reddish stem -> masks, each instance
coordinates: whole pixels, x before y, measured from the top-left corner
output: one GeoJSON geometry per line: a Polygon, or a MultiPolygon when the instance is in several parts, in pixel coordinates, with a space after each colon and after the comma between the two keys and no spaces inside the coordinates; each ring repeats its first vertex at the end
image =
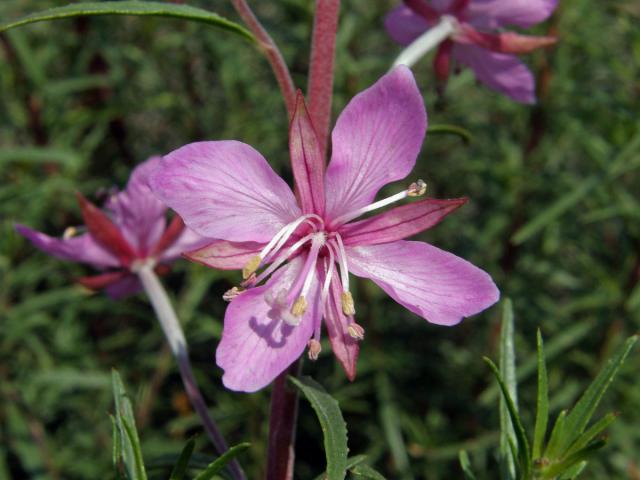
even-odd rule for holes
{"type": "Polygon", "coordinates": [[[232,4],[249,29],[252,31],[256,38],[259,46],[265,54],[275,75],[284,99],[285,105],[291,119],[295,107],[296,91],[288,68],[280,51],[271,37],[261,24],[245,0],[232,0],[232,4]]]}
{"type": "Polygon", "coordinates": [[[317,133],[322,153],[322,157],[326,158],[327,147],[331,116],[331,111],[333,84],[336,37],[340,4],[340,0],[316,0],[316,7],[311,47],[311,56],[309,74],[308,96],[311,119],[317,133]]]}
{"type": "Polygon", "coordinates": [[[298,392],[286,383],[288,375],[297,376],[300,369],[301,363],[299,359],[275,379],[273,384],[271,401],[270,416],[266,480],[292,480],[293,476],[295,452],[295,440],[298,406],[298,392]]]}

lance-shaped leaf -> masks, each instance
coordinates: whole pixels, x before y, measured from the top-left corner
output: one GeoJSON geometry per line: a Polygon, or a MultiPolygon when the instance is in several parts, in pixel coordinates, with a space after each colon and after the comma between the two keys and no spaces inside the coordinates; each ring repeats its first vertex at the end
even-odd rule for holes
{"type": "Polygon", "coordinates": [[[324,444],[327,463],[326,474],[326,480],[342,480],[346,477],[347,463],[347,429],[337,401],[330,396],[319,384],[309,377],[302,377],[298,378],[290,377],[291,381],[305,396],[318,416],[324,436],[324,444]]]}
{"type": "Polygon", "coordinates": [[[139,438],[136,430],[133,409],[130,401],[118,372],[112,369],[112,385],[115,405],[114,426],[114,459],[117,463],[121,462],[126,472],[128,480],[146,480],[147,478],[145,469],[142,457],[139,438]]]}
{"type": "Polygon", "coordinates": [[[34,13],[13,21],[0,24],[0,32],[23,25],[39,22],[84,16],[111,15],[122,15],[145,16],[167,17],[203,23],[237,34],[250,41],[254,41],[253,35],[243,27],[215,13],[202,9],[182,4],[175,4],[163,2],[141,1],[106,1],[104,2],[81,2],[59,7],[57,7],[34,13]]]}
{"type": "Polygon", "coordinates": [[[539,458],[541,454],[546,433],[548,421],[548,382],[542,335],[539,329],[537,332],[537,350],[538,372],[538,384],[536,408],[536,417],[534,431],[534,437],[532,451],[533,459],[539,458]]]}
{"type": "Polygon", "coordinates": [[[468,454],[464,449],[459,452],[459,460],[461,468],[463,472],[464,478],[466,480],[477,480],[471,468],[470,460],[468,454]]]}
{"type": "Polygon", "coordinates": [[[191,438],[187,443],[183,449],[171,473],[169,480],[183,480],[187,470],[189,466],[189,461],[193,453],[195,446],[195,438],[191,438]]]}
{"type": "MultiPolygon", "coordinates": [[[[505,299],[503,306],[500,343],[500,374],[507,388],[517,414],[517,388],[514,341],[513,310],[511,299],[505,299]]],[[[516,475],[515,468],[515,457],[511,455],[511,446],[516,440],[514,429],[506,403],[506,396],[500,399],[500,422],[501,428],[500,451],[501,467],[504,479],[515,479],[516,475]]]]}
{"type": "Polygon", "coordinates": [[[226,452],[209,465],[206,469],[195,477],[194,480],[211,480],[223,470],[223,468],[237,456],[249,448],[250,443],[242,443],[232,447],[226,452]]]}

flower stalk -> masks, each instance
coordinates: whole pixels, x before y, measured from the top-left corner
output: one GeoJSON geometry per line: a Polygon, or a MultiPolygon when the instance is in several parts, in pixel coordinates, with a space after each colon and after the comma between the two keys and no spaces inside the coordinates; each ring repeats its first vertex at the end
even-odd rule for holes
{"type": "MultiPolygon", "coordinates": [[[[198,387],[189,361],[187,345],[183,332],[174,309],[165,290],[154,271],[154,265],[150,261],[137,266],[135,270],[152,305],[162,329],[177,362],[186,393],[194,409],[200,417],[205,430],[220,456],[228,450],[228,445],[213,420],[209,415],[204,399],[198,387]]],[[[245,480],[246,476],[237,461],[229,462],[229,468],[235,480],[245,480]]]]}
{"type": "Polygon", "coordinates": [[[403,50],[393,63],[393,67],[400,65],[405,65],[410,68],[421,58],[432,49],[436,47],[442,42],[451,36],[456,30],[457,26],[457,22],[455,18],[449,15],[443,15],[438,24],[431,28],[421,35],[403,50]]]}

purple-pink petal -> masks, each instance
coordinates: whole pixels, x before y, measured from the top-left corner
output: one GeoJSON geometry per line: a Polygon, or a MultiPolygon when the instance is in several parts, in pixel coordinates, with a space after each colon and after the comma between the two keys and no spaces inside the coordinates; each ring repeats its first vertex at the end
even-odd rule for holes
{"type": "Polygon", "coordinates": [[[282,291],[287,291],[300,271],[304,258],[298,257],[277,271],[265,285],[248,290],[232,300],[226,311],[222,338],[216,351],[216,362],[224,371],[223,382],[226,387],[232,390],[248,392],[254,392],[266,386],[272,381],[302,354],[313,332],[315,323],[320,320],[318,282],[314,282],[307,298],[308,310],[302,317],[299,325],[291,326],[279,319],[265,299],[271,295],[276,296],[282,291]]]}
{"type": "Polygon", "coordinates": [[[264,243],[248,242],[230,242],[222,240],[213,240],[207,245],[195,250],[187,252],[183,255],[188,259],[205,265],[214,268],[224,270],[231,270],[242,269],[250,259],[256,256],[265,245],[264,243]]]}
{"type": "Polygon", "coordinates": [[[449,199],[436,199],[429,198],[397,207],[367,219],[346,224],[339,229],[345,245],[370,245],[391,242],[409,237],[432,227],[439,223],[443,218],[467,202],[467,198],[449,199]]]}
{"type": "Polygon", "coordinates": [[[186,225],[202,236],[233,241],[268,241],[285,225],[301,214],[291,189],[272,169],[260,153],[248,145],[235,141],[211,141],[188,144],[174,151],[163,158],[161,165],[151,176],[150,184],[155,194],[184,219],[186,225]]]}
{"type": "Polygon", "coordinates": [[[385,75],[372,86],[354,97],[339,116],[332,134],[332,158],[327,170],[325,185],[327,218],[332,219],[371,203],[380,188],[390,182],[402,179],[413,169],[426,132],[427,118],[423,100],[410,70],[404,66],[398,66],[385,75]]]}
{"type": "Polygon", "coordinates": [[[25,226],[17,224],[15,228],[17,232],[26,238],[37,248],[46,253],[61,259],[88,264],[97,268],[116,267],[120,265],[119,260],[109,252],[103,248],[92,238],[90,234],[84,234],[68,238],[54,238],[25,226]]]}
{"type": "Polygon", "coordinates": [[[526,28],[532,26],[545,20],[551,15],[558,5],[558,0],[472,0],[465,13],[469,21],[476,26],[491,29],[512,25],[526,28]]]}
{"type": "Polygon", "coordinates": [[[118,225],[124,236],[136,249],[142,255],[147,254],[163,234],[166,224],[165,216],[166,207],[152,192],[148,184],[149,177],[154,170],[160,166],[161,157],[152,157],[135,168],[130,177],[126,189],[112,196],[104,207],[112,213],[114,222],[118,225]]]}
{"type": "Polygon", "coordinates": [[[111,298],[115,300],[138,293],[143,289],[142,285],[137,276],[133,275],[128,275],[119,281],[106,287],[105,291],[111,298]]]}
{"type": "Polygon", "coordinates": [[[454,325],[460,322],[463,318],[476,314],[494,304],[499,298],[499,292],[492,279],[487,273],[463,259],[423,242],[398,241],[393,243],[367,246],[347,247],[349,269],[355,275],[371,279],[396,301],[408,309],[432,323],[443,325],[454,325]]]}
{"type": "Polygon", "coordinates": [[[389,12],[384,19],[384,26],[391,38],[396,42],[402,45],[408,45],[425,32],[430,26],[428,22],[421,16],[415,13],[410,9],[404,5],[400,5],[389,12]]]}
{"type": "Polygon", "coordinates": [[[339,362],[342,366],[348,378],[352,381],[355,379],[357,367],[357,361],[359,353],[359,342],[350,335],[348,331],[348,318],[344,315],[341,305],[341,296],[342,290],[339,278],[335,275],[331,281],[331,289],[326,307],[324,311],[325,323],[329,340],[334,354],[339,362]]]}
{"type": "Polygon", "coordinates": [[[325,199],[324,186],[324,160],[321,148],[302,94],[298,92],[294,114],[290,125],[289,136],[290,157],[295,181],[296,189],[302,210],[304,214],[314,213],[320,216],[324,214],[325,199]]]}
{"type": "Polygon", "coordinates": [[[528,104],[535,103],[535,81],[531,71],[516,56],[492,52],[473,45],[455,44],[453,51],[453,55],[456,60],[472,69],[479,81],[491,88],[508,96],[518,102],[528,104]]]}

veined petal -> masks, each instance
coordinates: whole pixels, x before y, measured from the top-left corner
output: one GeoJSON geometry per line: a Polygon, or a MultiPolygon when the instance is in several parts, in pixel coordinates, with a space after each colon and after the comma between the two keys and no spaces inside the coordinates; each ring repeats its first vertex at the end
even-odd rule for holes
{"type": "Polygon", "coordinates": [[[344,314],[342,310],[341,301],[342,288],[338,276],[333,276],[331,282],[331,288],[324,314],[326,327],[331,346],[335,356],[344,369],[347,376],[352,382],[355,379],[357,367],[357,361],[359,353],[359,342],[348,333],[348,319],[344,314]]]}
{"type": "Polygon", "coordinates": [[[232,300],[226,311],[222,339],[216,351],[216,364],[224,370],[223,383],[229,389],[238,391],[253,392],[265,387],[302,354],[313,332],[315,322],[319,320],[319,290],[316,278],[307,297],[308,309],[297,326],[288,325],[272,313],[272,306],[267,303],[266,298],[269,294],[277,296],[279,292],[289,289],[302,268],[304,258],[298,257],[277,271],[265,285],[247,290],[232,300]]]}
{"type": "Polygon", "coordinates": [[[267,241],[285,225],[301,215],[291,189],[271,168],[262,155],[250,146],[236,141],[212,141],[188,144],[163,157],[161,167],[152,174],[150,184],[155,194],[182,217],[188,227],[204,237],[236,241],[267,241]]]}
{"type": "Polygon", "coordinates": [[[310,118],[302,93],[298,90],[296,105],[289,132],[289,140],[290,154],[293,172],[303,214],[314,213],[320,216],[324,216],[324,160],[318,139],[310,118]]]}
{"type": "Polygon", "coordinates": [[[391,38],[396,42],[402,45],[408,45],[416,39],[428,29],[430,25],[423,17],[417,14],[405,5],[402,5],[395,8],[388,13],[384,20],[384,26],[391,38]]]}
{"type": "Polygon", "coordinates": [[[432,323],[443,325],[454,325],[460,322],[463,318],[476,314],[494,304],[499,298],[499,291],[488,274],[465,260],[423,242],[398,241],[392,243],[368,246],[346,247],[350,271],[355,275],[371,279],[396,301],[408,309],[432,323]]]}
{"type": "Polygon", "coordinates": [[[37,248],[46,253],[62,259],[89,264],[97,268],[116,267],[120,265],[118,259],[100,245],[92,238],[90,234],[84,234],[68,238],[55,238],[22,225],[17,224],[15,228],[17,232],[26,238],[37,248]]]}
{"type": "Polygon", "coordinates": [[[339,116],[332,134],[332,158],[327,170],[325,184],[327,217],[331,219],[371,203],[380,188],[386,184],[406,177],[414,166],[426,132],[427,118],[423,100],[410,70],[401,64],[385,75],[372,86],[354,97],[339,116]]]}
{"type": "Polygon", "coordinates": [[[489,28],[496,28],[508,25],[513,25],[523,27],[530,27],[545,20],[551,15],[558,5],[558,0],[473,0],[469,5],[466,11],[466,17],[473,25],[489,28]]]}
{"type": "Polygon", "coordinates": [[[166,225],[165,215],[166,207],[153,193],[148,184],[149,177],[153,171],[159,167],[162,157],[153,157],[139,165],[133,170],[125,190],[114,195],[106,203],[105,207],[112,212],[114,221],[128,240],[142,255],[146,255],[162,236],[166,225]]]}
{"type": "Polygon", "coordinates": [[[184,256],[190,260],[200,263],[213,268],[224,270],[232,270],[241,269],[246,265],[249,260],[257,255],[265,245],[264,243],[248,242],[230,242],[222,240],[216,240],[199,249],[185,253],[184,256]]]}
{"type": "Polygon", "coordinates": [[[423,200],[397,207],[375,216],[364,220],[347,224],[341,227],[339,231],[342,236],[345,245],[371,245],[391,242],[409,237],[432,227],[437,224],[446,216],[467,202],[467,198],[449,199],[436,199],[428,198],[423,200]]]}
{"type": "Polygon", "coordinates": [[[516,56],[491,52],[474,45],[455,44],[453,51],[453,55],[456,60],[472,69],[479,81],[491,88],[508,96],[518,102],[529,104],[535,103],[535,81],[531,72],[516,56]]]}

